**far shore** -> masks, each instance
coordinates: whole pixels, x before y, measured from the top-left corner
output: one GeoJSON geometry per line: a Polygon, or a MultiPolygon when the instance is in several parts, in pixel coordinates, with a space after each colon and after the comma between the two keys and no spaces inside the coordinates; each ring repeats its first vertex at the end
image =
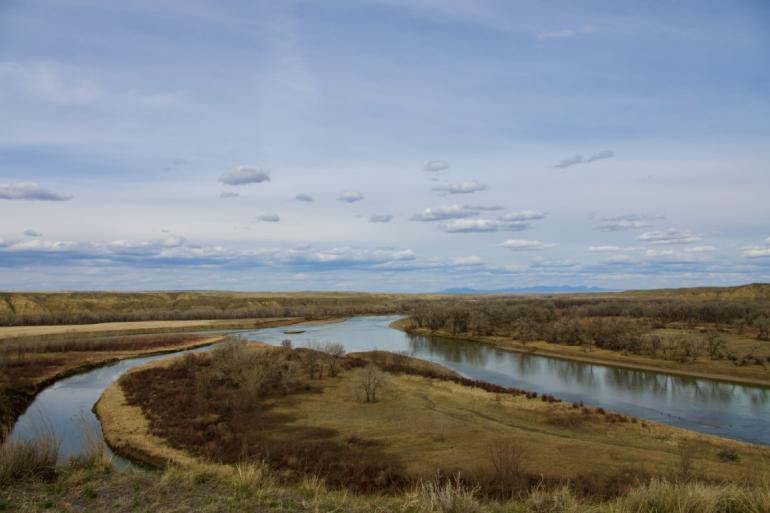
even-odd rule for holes
{"type": "Polygon", "coordinates": [[[492,337],[475,337],[468,335],[455,335],[447,332],[430,330],[423,328],[411,328],[407,327],[408,317],[391,323],[391,327],[410,334],[426,336],[437,336],[459,340],[468,340],[493,346],[502,350],[584,363],[595,364],[611,367],[652,372],[684,377],[707,379],[732,384],[755,386],[766,388],[770,388],[770,375],[766,379],[723,374],[714,372],[679,368],[671,366],[677,363],[668,361],[638,363],[632,360],[636,357],[616,354],[596,349],[593,352],[604,354],[573,354],[580,349],[544,342],[532,342],[524,343],[508,339],[503,341],[492,337]]]}

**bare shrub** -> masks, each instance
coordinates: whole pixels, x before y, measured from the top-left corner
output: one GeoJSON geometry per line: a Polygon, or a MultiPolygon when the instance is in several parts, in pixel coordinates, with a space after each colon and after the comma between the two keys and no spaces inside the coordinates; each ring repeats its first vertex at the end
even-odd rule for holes
{"type": "Polygon", "coordinates": [[[357,390],[362,391],[364,395],[364,402],[368,403],[377,401],[377,395],[383,386],[385,378],[385,373],[378,367],[372,363],[369,363],[366,367],[359,372],[355,383],[357,390]]]}
{"type": "Polygon", "coordinates": [[[345,353],[344,345],[337,343],[328,343],[323,346],[323,351],[328,357],[329,375],[333,377],[337,375],[340,360],[344,357],[345,353]]]}
{"type": "Polygon", "coordinates": [[[450,479],[442,480],[438,477],[430,481],[419,482],[418,493],[425,507],[429,511],[439,513],[475,513],[480,511],[480,505],[476,498],[478,492],[478,488],[468,488],[462,484],[459,474],[450,479]]]}
{"type": "Polygon", "coordinates": [[[501,441],[497,441],[489,445],[486,452],[490,469],[490,484],[503,495],[513,495],[524,487],[528,478],[525,473],[524,466],[527,456],[527,450],[519,440],[513,439],[508,439],[501,441]]]}
{"type": "Polygon", "coordinates": [[[689,480],[694,475],[694,462],[697,449],[696,445],[692,441],[686,440],[680,440],[677,447],[678,459],[678,469],[677,467],[678,478],[683,481],[689,480]]]}

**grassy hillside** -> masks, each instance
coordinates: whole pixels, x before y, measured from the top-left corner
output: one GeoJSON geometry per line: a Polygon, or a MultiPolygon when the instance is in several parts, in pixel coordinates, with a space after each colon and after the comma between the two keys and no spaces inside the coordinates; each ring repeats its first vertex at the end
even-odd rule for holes
{"type": "Polygon", "coordinates": [[[639,290],[632,290],[619,293],[620,296],[635,297],[650,297],[673,298],[696,299],[731,300],[770,300],[770,284],[762,283],[754,283],[740,286],[722,287],[706,287],[686,288],[639,290]]]}
{"type": "Polygon", "coordinates": [[[402,303],[409,296],[362,293],[308,292],[292,293],[184,292],[145,292],[129,293],[95,292],[7,293],[0,293],[0,325],[74,324],[150,320],[223,319],[277,317],[293,316],[311,318],[368,313],[389,313],[403,310],[402,303]]]}

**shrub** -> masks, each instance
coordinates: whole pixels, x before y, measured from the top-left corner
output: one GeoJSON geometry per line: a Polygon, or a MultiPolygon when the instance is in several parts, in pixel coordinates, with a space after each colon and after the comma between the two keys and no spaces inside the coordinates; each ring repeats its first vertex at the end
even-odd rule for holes
{"type": "Polygon", "coordinates": [[[31,478],[48,479],[55,475],[55,469],[58,458],[59,442],[51,430],[40,430],[33,439],[25,440],[7,440],[0,448],[0,485],[8,485],[18,480],[31,478]]]}
{"type": "Polygon", "coordinates": [[[728,462],[738,462],[740,458],[739,454],[736,449],[727,446],[723,446],[718,450],[717,455],[720,460],[728,462]]]}
{"type": "Polygon", "coordinates": [[[554,490],[540,486],[531,491],[529,496],[526,501],[527,513],[583,513],[588,510],[578,499],[568,486],[563,486],[554,490]]]}
{"type": "Polygon", "coordinates": [[[439,513],[475,513],[480,511],[480,505],[476,498],[478,492],[478,488],[467,488],[461,481],[459,473],[452,478],[443,480],[438,477],[430,481],[420,483],[418,489],[418,493],[425,507],[429,511],[439,513]]]}

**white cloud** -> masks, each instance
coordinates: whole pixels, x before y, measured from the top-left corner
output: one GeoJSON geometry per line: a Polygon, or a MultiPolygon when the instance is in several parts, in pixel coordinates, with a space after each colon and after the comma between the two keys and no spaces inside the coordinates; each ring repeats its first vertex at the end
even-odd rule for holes
{"type": "Polygon", "coordinates": [[[554,244],[546,243],[536,240],[514,239],[505,240],[501,245],[503,247],[515,251],[528,251],[546,249],[554,247],[554,244]]]}
{"type": "Polygon", "coordinates": [[[500,225],[499,221],[486,219],[456,219],[444,224],[440,226],[442,230],[449,233],[461,233],[484,232],[495,232],[499,230],[500,225]]]}
{"type": "Polygon", "coordinates": [[[479,257],[475,255],[470,255],[472,256],[456,257],[452,259],[452,264],[459,266],[475,266],[483,264],[483,260],[479,257]]]}
{"type": "Polygon", "coordinates": [[[590,252],[617,252],[622,251],[622,248],[618,246],[606,245],[603,246],[592,246],[588,248],[589,253],[590,252]]]}
{"type": "Polygon", "coordinates": [[[744,249],[744,256],[752,258],[761,257],[770,257],[770,248],[750,247],[744,249]]]}
{"type": "Polygon", "coordinates": [[[651,227],[654,220],[662,220],[663,216],[642,215],[634,214],[627,214],[621,216],[609,217],[602,219],[599,226],[600,230],[609,232],[631,230],[651,227]]]}
{"type": "Polygon", "coordinates": [[[538,220],[545,218],[547,214],[543,212],[531,210],[524,210],[526,211],[513,212],[500,216],[500,221],[512,221],[516,222],[538,220]]]}
{"type": "Polygon", "coordinates": [[[687,248],[684,249],[685,252],[690,253],[701,253],[712,252],[716,250],[717,248],[713,246],[707,245],[703,245],[705,246],[698,246],[687,248]]]}
{"type": "Polygon", "coordinates": [[[305,281],[309,279],[310,277],[308,274],[304,273],[296,273],[292,275],[292,280],[297,281],[305,281]]]}
{"type": "Polygon", "coordinates": [[[224,184],[233,186],[250,184],[255,183],[270,182],[270,173],[267,171],[248,166],[240,166],[228,172],[224,173],[220,176],[220,181],[224,184]]]}
{"type": "Polygon", "coordinates": [[[427,208],[420,213],[413,216],[412,219],[416,221],[425,221],[423,222],[454,219],[459,219],[473,217],[479,215],[479,210],[463,205],[454,204],[452,205],[445,205],[437,207],[427,208]]]}
{"type": "Polygon", "coordinates": [[[449,162],[442,160],[433,160],[428,162],[424,165],[423,170],[427,172],[438,172],[446,170],[449,168],[449,162]]]}
{"type": "Polygon", "coordinates": [[[466,209],[477,211],[497,211],[505,209],[503,206],[495,204],[470,204],[465,206],[466,209]]]}
{"type": "Polygon", "coordinates": [[[371,215],[369,220],[373,223],[387,223],[391,221],[392,217],[392,215],[386,214],[374,214],[376,215],[371,215]]]}
{"type": "Polygon", "coordinates": [[[23,232],[25,236],[34,237],[42,237],[42,233],[32,229],[28,229],[23,232]]]}
{"type": "Polygon", "coordinates": [[[467,194],[485,190],[487,186],[474,180],[474,181],[461,182],[457,183],[450,183],[443,185],[438,185],[433,187],[433,190],[443,195],[467,194]]]}
{"type": "Polygon", "coordinates": [[[64,201],[72,199],[72,195],[66,195],[50,191],[40,186],[34,182],[16,182],[12,183],[0,184],[0,199],[11,200],[29,200],[52,201],[64,201]]]}
{"type": "Polygon", "coordinates": [[[236,192],[230,191],[224,191],[220,193],[220,198],[227,199],[236,197],[240,196],[240,194],[236,192]]]}
{"type": "Polygon", "coordinates": [[[280,216],[276,214],[262,214],[255,219],[260,222],[264,222],[275,223],[280,221],[280,216]]]}
{"type": "Polygon", "coordinates": [[[667,257],[673,256],[677,253],[675,251],[668,249],[649,249],[645,251],[645,256],[650,258],[667,257]]]}
{"type": "Polygon", "coordinates": [[[365,198],[361,192],[351,191],[344,191],[339,194],[338,200],[344,202],[348,203],[352,203],[363,200],[365,198]]]}
{"type": "Polygon", "coordinates": [[[296,195],[295,198],[297,201],[306,202],[313,202],[313,198],[310,195],[302,193],[296,195]]]}
{"type": "Polygon", "coordinates": [[[643,233],[637,237],[638,240],[655,244],[685,244],[700,241],[700,237],[688,231],[681,231],[673,228],[663,231],[652,231],[643,233]]]}
{"type": "Polygon", "coordinates": [[[614,156],[614,152],[609,150],[605,150],[590,154],[586,156],[580,155],[575,155],[562,160],[553,167],[559,168],[567,168],[575,165],[588,163],[600,160],[612,158],[614,156]]]}

